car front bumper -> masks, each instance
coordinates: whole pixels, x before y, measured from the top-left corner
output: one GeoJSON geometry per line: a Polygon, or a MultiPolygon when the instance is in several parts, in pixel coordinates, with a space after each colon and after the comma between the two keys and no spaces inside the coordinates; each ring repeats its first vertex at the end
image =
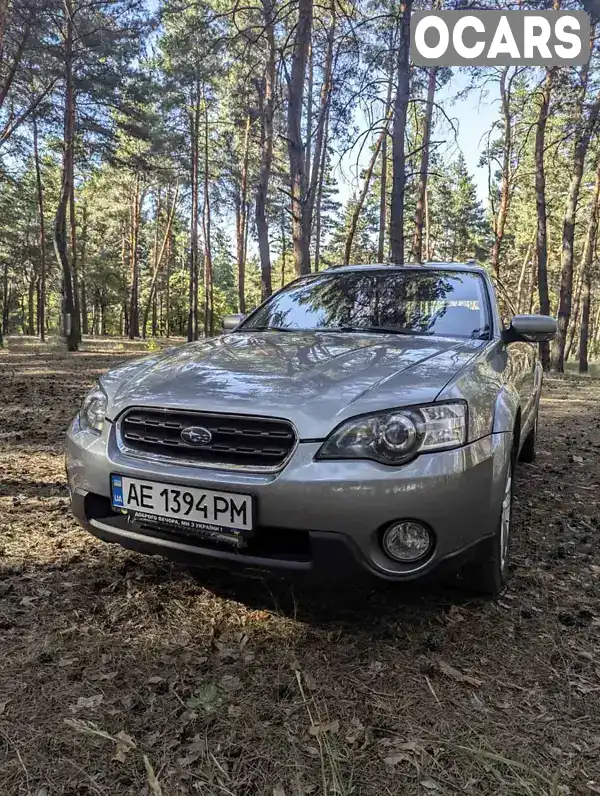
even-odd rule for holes
{"type": "Polygon", "coordinates": [[[67,439],[67,468],[74,516],[95,536],[145,553],[160,554],[189,565],[213,565],[292,574],[296,572],[324,579],[356,575],[360,570],[385,580],[405,581],[429,575],[443,565],[456,565],[497,529],[503,495],[504,478],[512,443],[511,434],[492,434],[459,449],[422,455],[402,467],[392,468],[363,460],[317,461],[314,457],[322,443],[300,443],[290,461],[280,473],[270,474],[200,468],[127,456],[118,449],[113,426],[108,422],[101,436],[80,428],[77,418],[70,427],[67,439]],[[251,494],[256,502],[256,540],[248,550],[240,551],[208,544],[191,536],[136,527],[110,509],[110,473],[189,486],[251,494]],[[411,564],[396,563],[387,557],[381,547],[382,530],[393,521],[404,519],[419,520],[433,530],[436,543],[427,560],[411,564]]]}

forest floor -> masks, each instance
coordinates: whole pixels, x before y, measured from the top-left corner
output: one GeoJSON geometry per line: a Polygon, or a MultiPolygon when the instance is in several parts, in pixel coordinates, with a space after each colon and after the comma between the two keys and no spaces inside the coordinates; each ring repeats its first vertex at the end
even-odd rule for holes
{"type": "Polygon", "coordinates": [[[78,354],[13,338],[0,354],[0,792],[1,796],[188,796],[250,796],[463,794],[521,796],[600,793],[600,380],[572,377],[546,379],[538,461],[520,467],[516,492],[515,543],[511,587],[498,602],[468,600],[441,588],[317,591],[206,572],[194,580],[183,568],[101,543],[80,529],[70,516],[63,457],[64,431],[90,384],[107,367],[135,353],[127,343],[87,342],[78,354]]]}

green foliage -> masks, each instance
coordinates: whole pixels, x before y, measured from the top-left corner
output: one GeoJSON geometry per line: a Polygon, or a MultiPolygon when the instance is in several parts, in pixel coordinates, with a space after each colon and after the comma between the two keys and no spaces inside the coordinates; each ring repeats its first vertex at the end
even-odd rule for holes
{"type": "MultiPolygon", "coordinates": [[[[127,330],[135,274],[141,326],[147,312],[147,335],[187,335],[190,308],[190,270],[197,251],[199,326],[204,319],[206,254],[212,262],[212,328],[219,330],[222,315],[239,310],[238,261],[241,252],[247,310],[261,303],[262,289],[255,217],[255,204],[265,132],[266,2],[254,6],[211,0],[182,5],[178,0],[160,0],[151,10],[134,0],[100,0],[94,3],[28,0],[25,4],[9,4],[5,59],[0,59],[0,89],[5,86],[18,38],[28,24],[30,32],[4,103],[0,102],[0,300],[4,332],[37,332],[42,255],[33,140],[33,110],[38,132],[44,200],[47,329],[57,332],[61,318],[61,273],[53,249],[53,226],[61,189],[66,68],[64,41],[66,5],[73,7],[77,56],[73,64],[76,114],[75,167],[75,265],[80,277],[79,303],[85,304],[91,332],[119,335],[127,330]],[[192,192],[198,186],[197,227],[193,230],[192,192]]],[[[345,0],[313,6],[310,70],[305,81],[301,132],[305,145],[307,191],[316,192],[310,254],[320,269],[341,264],[364,173],[385,116],[389,82],[394,100],[399,5],[388,0],[345,0]],[[331,43],[334,55],[331,94],[327,100],[326,57],[331,43]],[[318,130],[325,131],[323,157],[315,169],[318,130]]],[[[424,246],[427,259],[488,262],[501,190],[506,131],[500,103],[488,139],[483,141],[481,163],[489,170],[489,195],[484,206],[448,123],[451,105],[440,101],[440,91],[477,91],[496,103],[501,70],[474,69],[468,77],[439,67],[429,162],[424,246]]],[[[542,73],[530,68],[511,73],[508,172],[511,198],[499,257],[503,282],[522,309],[536,308],[534,145],[542,73]]],[[[288,89],[297,19],[296,6],[275,0],[272,10],[276,56],[273,162],[267,198],[272,285],[275,290],[295,277],[287,135],[288,89]]],[[[564,211],[573,159],[579,76],[557,71],[546,133],[546,183],[549,283],[553,309],[558,303],[564,211]]],[[[407,121],[404,205],[406,254],[414,233],[429,71],[416,66],[411,72],[411,100],[407,121]]],[[[350,261],[367,264],[378,259],[382,165],[379,157],[356,225],[350,261]]],[[[581,261],[598,145],[594,139],[582,182],[574,248],[576,262],[581,261]]],[[[388,137],[385,229],[389,233],[393,143],[388,137]]],[[[593,97],[599,82],[595,55],[587,93],[593,97]]],[[[594,308],[598,300],[594,262],[594,308]]]]}

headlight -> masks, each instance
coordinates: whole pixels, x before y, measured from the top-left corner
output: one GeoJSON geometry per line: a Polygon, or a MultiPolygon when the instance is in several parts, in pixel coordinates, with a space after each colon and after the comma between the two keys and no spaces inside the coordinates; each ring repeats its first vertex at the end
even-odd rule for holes
{"type": "Polygon", "coordinates": [[[413,408],[393,410],[352,419],[341,425],[331,434],[317,454],[318,459],[347,459],[351,458],[370,459],[386,465],[399,465],[413,458],[419,453],[455,448],[465,444],[467,433],[467,408],[464,402],[455,402],[413,408]]]}
{"type": "Polygon", "coordinates": [[[79,414],[80,424],[83,429],[90,429],[95,431],[100,434],[103,430],[107,406],[107,396],[99,385],[90,391],[84,400],[79,414]]]}

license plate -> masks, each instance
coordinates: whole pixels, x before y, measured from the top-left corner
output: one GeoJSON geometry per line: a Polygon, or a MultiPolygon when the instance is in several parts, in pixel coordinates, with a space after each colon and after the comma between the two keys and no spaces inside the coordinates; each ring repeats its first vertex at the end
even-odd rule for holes
{"type": "Polygon", "coordinates": [[[111,478],[111,500],[113,508],[126,512],[138,522],[146,521],[185,532],[218,539],[225,535],[238,542],[253,530],[253,508],[251,496],[139,479],[113,474],[111,478]]]}

